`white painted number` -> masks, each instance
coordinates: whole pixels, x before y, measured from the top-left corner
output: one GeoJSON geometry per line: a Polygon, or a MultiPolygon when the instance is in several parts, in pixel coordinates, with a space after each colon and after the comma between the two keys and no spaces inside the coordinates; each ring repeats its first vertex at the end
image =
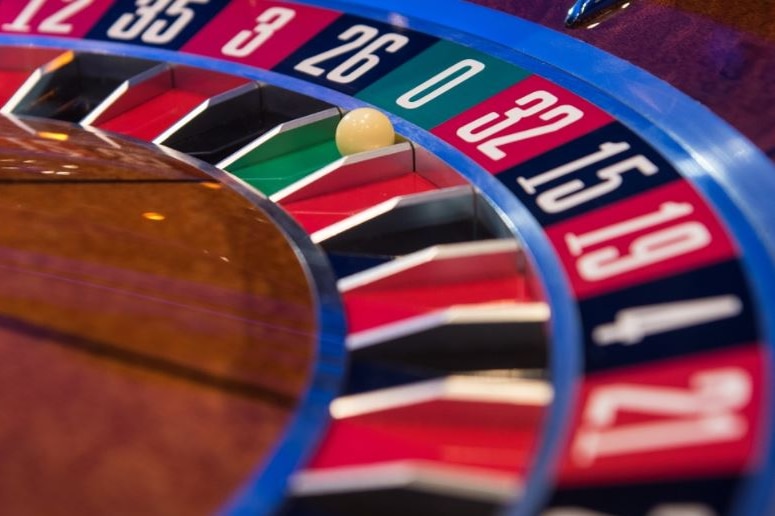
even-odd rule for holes
{"type": "MultiPolygon", "coordinates": [[[[649,511],[646,516],[718,516],[714,510],[703,504],[687,503],[672,503],[658,505],[649,511]]],[[[575,507],[556,507],[542,513],[542,516],[613,516],[606,513],[575,507]]]]}
{"type": "Polygon", "coordinates": [[[507,155],[500,147],[513,143],[557,131],[583,118],[583,112],[574,106],[566,105],[554,106],[558,101],[557,97],[547,91],[539,90],[526,95],[515,101],[518,107],[511,108],[503,114],[504,119],[497,121],[502,116],[497,113],[491,112],[457,129],[457,136],[469,143],[480,143],[476,148],[494,161],[500,160],[507,155]],[[549,123],[536,127],[499,136],[495,136],[526,118],[537,115],[540,120],[549,123]]]}
{"type": "MultiPolygon", "coordinates": [[[[610,245],[583,255],[577,260],[577,269],[581,277],[588,281],[597,281],[625,273],[706,247],[711,241],[711,234],[700,222],[686,222],[653,232],[635,239],[629,246],[629,254],[623,257],[615,246],[610,245]]],[[[665,202],[656,212],[638,217],[580,235],[569,233],[565,235],[566,246],[575,257],[581,255],[585,248],[622,236],[688,215],[694,211],[690,203],[665,202]]]]}
{"type": "Polygon", "coordinates": [[[682,504],[676,503],[660,505],[651,510],[647,516],[716,516],[716,511],[705,505],[700,504],[684,503],[682,504]]]}
{"type": "Polygon", "coordinates": [[[471,59],[465,59],[442,71],[399,97],[395,102],[401,107],[405,109],[416,109],[424,105],[476,75],[485,69],[485,65],[478,61],[471,59]],[[438,87],[437,85],[448,80],[438,87]]]}
{"type": "Polygon", "coordinates": [[[587,467],[599,458],[701,445],[740,439],[748,432],[748,425],[745,417],[737,413],[750,402],[752,389],[751,380],[746,371],[732,367],[697,372],[689,378],[689,389],[621,383],[600,387],[590,395],[584,414],[583,426],[574,439],[572,452],[574,463],[587,467]],[[619,412],[656,416],[654,421],[616,425],[616,419],[619,412]]]}
{"type": "Polygon", "coordinates": [[[597,345],[604,346],[619,343],[627,345],[637,344],[647,337],[652,335],[702,324],[736,316],[742,312],[742,302],[737,296],[731,295],[718,296],[628,308],[617,312],[614,322],[597,326],[592,333],[593,340],[597,345]]]}
{"type": "Polygon", "coordinates": [[[187,4],[207,4],[209,0],[136,0],[137,7],[134,13],[123,13],[108,30],[107,34],[111,39],[126,40],[133,40],[140,37],[143,42],[154,44],[164,44],[168,43],[178,36],[193,19],[196,13],[187,4]],[[162,19],[157,19],[162,15],[174,18],[172,22],[162,19]]]}
{"type": "Polygon", "coordinates": [[[245,57],[251,54],[256,50],[279,30],[285,26],[295,17],[296,13],[293,9],[282,7],[270,7],[256,18],[257,25],[251,30],[243,30],[238,33],[221,48],[224,55],[235,57],[245,57]]]}
{"type": "Polygon", "coordinates": [[[406,45],[410,40],[402,34],[388,33],[380,36],[377,28],[358,24],[349,28],[338,36],[339,40],[350,41],[340,46],[303,60],[293,68],[298,71],[317,77],[322,75],[327,71],[317,65],[334,57],[339,56],[356,49],[360,49],[359,51],[327,73],[326,79],[336,83],[345,84],[355,81],[379,64],[380,59],[376,52],[381,50],[390,53],[395,53],[406,45]]]}
{"type": "MultiPolygon", "coordinates": [[[[39,25],[37,30],[42,33],[59,34],[67,34],[71,33],[73,28],[72,24],[65,22],[70,18],[87,7],[92,4],[93,0],[60,0],[66,4],[61,8],[43,20],[39,25]]],[[[2,25],[3,31],[24,32],[30,32],[32,29],[30,25],[32,18],[36,15],[46,2],[46,0],[31,0],[13,21],[2,25]]]]}
{"type": "MultiPolygon", "coordinates": [[[[597,170],[597,176],[602,182],[593,186],[588,187],[579,179],[574,179],[550,189],[538,195],[536,202],[546,213],[558,213],[575,207],[613,191],[620,187],[623,182],[622,175],[634,169],[647,176],[657,173],[659,168],[643,155],[637,155],[597,170]]],[[[595,163],[630,149],[630,145],[625,142],[607,142],[600,145],[599,150],[589,155],[542,173],[529,179],[520,176],[517,181],[528,194],[536,194],[536,187],[587,167],[595,163]]]]}

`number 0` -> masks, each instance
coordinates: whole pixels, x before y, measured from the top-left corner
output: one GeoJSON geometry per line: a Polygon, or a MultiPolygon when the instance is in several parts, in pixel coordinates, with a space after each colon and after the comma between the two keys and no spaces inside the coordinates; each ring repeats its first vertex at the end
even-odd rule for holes
{"type": "Polygon", "coordinates": [[[416,109],[426,104],[479,73],[485,69],[485,65],[478,61],[471,59],[465,59],[451,66],[422,83],[399,97],[395,102],[401,107],[405,109],[416,109]],[[421,96],[421,94],[441,83],[456,74],[459,74],[439,87],[428,92],[421,96]]]}

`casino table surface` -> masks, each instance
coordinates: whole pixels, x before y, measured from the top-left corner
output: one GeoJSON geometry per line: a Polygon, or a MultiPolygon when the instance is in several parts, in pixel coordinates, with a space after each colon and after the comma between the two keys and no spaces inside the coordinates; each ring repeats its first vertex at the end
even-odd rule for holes
{"type": "Polygon", "coordinates": [[[775,462],[772,385],[775,320],[775,36],[775,4],[767,0],[567,0],[0,0],[0,386],[0,511],[4,514],[247,514],[297,516],[382,515],[751,516],[775,513],[775,462]],[[336,134],[342,118],[364,106],[384,112],[397,132],[392,143],[343,155],[336,134]]]}

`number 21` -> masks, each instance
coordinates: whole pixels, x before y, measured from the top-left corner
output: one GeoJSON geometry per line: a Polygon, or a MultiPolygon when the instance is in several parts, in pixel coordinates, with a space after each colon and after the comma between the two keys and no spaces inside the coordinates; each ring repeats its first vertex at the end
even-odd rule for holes
{"type": "Polygon", "coordinates": [[[696,372],[689,379],[689,388],[655,386],[623,383],[600,387],[591,393],[583,416],[584,422],[573,443],[573,458],[577,465],[588,467],[602,457],[678,449],[689,446],[705,445],[740,439],[748,432],[749,426],[742,409],[750,402],[752,394],[751,378],[745,370],[730,367],[696,372]],[[617,423],[617,415],[623,412],[652,416],[652,420],[634,423],[617,423]]]}

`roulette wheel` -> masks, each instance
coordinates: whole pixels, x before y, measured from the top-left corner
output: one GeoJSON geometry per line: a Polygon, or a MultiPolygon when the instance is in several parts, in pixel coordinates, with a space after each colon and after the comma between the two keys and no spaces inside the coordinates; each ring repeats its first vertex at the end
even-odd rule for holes
{"type": "Polygon", "coordinates": [[[10,514],[343,514],[748,515],[772,513],[775,464],[771,430],[775,257],[772,103],[772,31],[765,3],[634,2],[516,3],[503,1],[47,0],[3,0],[0,4],[0,157],[3,199],[2,402],[0,505],[10,514]],[[398,133],[391,144],[342,156],[335,133],[344,115],[366,105],[386,113],[398,133]]]}

